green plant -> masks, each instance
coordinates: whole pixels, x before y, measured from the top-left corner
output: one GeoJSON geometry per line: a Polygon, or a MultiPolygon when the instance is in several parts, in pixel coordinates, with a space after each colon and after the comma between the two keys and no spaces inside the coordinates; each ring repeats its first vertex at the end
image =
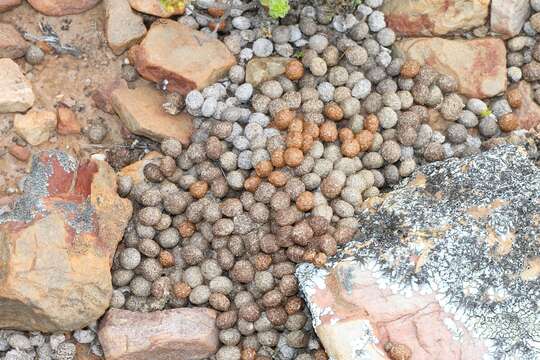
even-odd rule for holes
{"type": "Polygon", "coordinates": [[[293,55],[293,57],[298,59],[302,59],[304,55],[304,52],[301,50],[296,51],[293,55]]]}
{"type": "Polygon", "coordinates": [[[260,3],[264,6],[268,7],[268,12],[271,17],[275,19],[285,17],[288,13],[290,9],[289,2],[288,0],[260,0],[260,3]]]}
{"type": "Polygon", "coordinates": [[[164,9],[168,12],[172,12],[177,10],[181,10],[185,9],[186,3],[190,0],[160,0],[160,2],[164,9]]]}
{"type": "Polygon", "coordinates": [[[490,108],[488,107],[480,113],[480,115],[482,118],[487,117],[493,114],[492,113],[492,112],[490,108]]]}

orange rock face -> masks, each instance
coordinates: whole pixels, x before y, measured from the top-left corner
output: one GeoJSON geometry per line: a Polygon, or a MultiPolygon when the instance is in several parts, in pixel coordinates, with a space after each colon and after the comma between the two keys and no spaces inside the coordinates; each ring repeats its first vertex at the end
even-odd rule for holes
{"type": "Polygon", "coordinates": [[[97,107],[101,110],[111,114],[115,112],[112,106],[112,94],[115,90],[120,89],[124,89],[128,88],[127,83],[124,79],[118,79],[106,84],[105,84],[96,90],[92,95],[92,99],[97,107]]]}
{"type": "Polygon", "coordinates": [[[120,198],[116,193],[116,176],[108,164],[102,161],[89,161],[79,164],[67,154],[59,151],[41,152],[33,158],[32,171],[25,181],[24,192],[11,206],[11,211],[0,213],[1,264],[0,291],[0,328],[12,328],[24,330],[49,332],[68,331],[81,328],[98,319],[108,307],[112,290],[110,268],[115,249],[131,216],[132,206],[129,200],[120,198]]]}
{"type": "Polygon", "coordinates": [[[81,13],[92,8],[100,2],[100,0],[28,0],[31,6],[38,11],[46,15],[55,16],[61,16],[77,14],[81,13]]]}
{"type": "Polygon", "coordinates": [[[3,12],[11,9],[21,4],[22,0],[0,0],[0,12],[3,12]]]}
{"type": "Polygon", "coordinates": [[[519,127],[525,129],[531,129],[537,126],[540,122],[540,106],[534,101],[533,96],[533,91],[530,84],[526,81],[522,81],[514,88],[518,90],[521,95],[521,105],[514,110],[514,114],[517,118],[519,122],[519,127]]]}
{"type": "Polygon", "coordinates": [[[66,135],[79,134],[81,131],[81,126],[79,122],[75,113],[70,109],[66,107],[62,106],[58,108],[58,117],[57,130],[58,134],[62,135],[66,135]]]}
{"type": "Polygon", "coordinates": [[[396,45],[396,50],[409,59],[415,60],[422,64],[428,64],[441,73],[454,77],[458,82],[458,92],[466,96],[476,98],[485,98],[494,96],[505,90],[507,85],[506,64],[506,47],[502,40],[495,38],[487,38],[471,40],[450,40],[439,38],[412,38],[399,41],[396,45]]]}
{"type": "Polygon", "coordinates": [[[167,79],[169,90],[178,92],[184,95],[194,89],[201,89],[215,82],[225,75],[236,62],[235,58],[223,43],[207,34],[192,29],[175,21],[167,20],[160,20],[155,22],[140,45],[132,47],[130,51],[130,57],[133,61],[137,70],[144,78],[159,83],[167,79]]]}
{"type": "Polygon", "coordinates": [[[471,0],[467,1],[461,0],[386,0],[382,7],[388,26],[401,35],[408,36],[418,36],[443,35],[452,32],[461,31],[465,31],[484,24],[487,19],[490,0],[471,0]]]}
{"type": "Polygon", "coordinates": [[[112,93],[112,104],[114,109],[119,116],[125,126],[133,133],[139,135],[148,137],[156,141],[162,140],[166,138],[173,138],[177,139],[184,144],[188,144],[192,133],[192,121],[191,116],[186,113],[182,113],[174,116],[164,112],[161,106],[165,101],[163,96],[156,90],[149,86],[142,86],[135,89],[120,88],[112,93]]]}
{"type": "Polygon", "coordinates": [[[218,330],[215,324],[216,314],[214,310],[202,308],[182,308],[148,313],[134,312],[124,310],[110,309],[101,322],[98,335],[107,360],[164,360],[173,359],[190,360],[208,358],[218,350],[218,330]]]}

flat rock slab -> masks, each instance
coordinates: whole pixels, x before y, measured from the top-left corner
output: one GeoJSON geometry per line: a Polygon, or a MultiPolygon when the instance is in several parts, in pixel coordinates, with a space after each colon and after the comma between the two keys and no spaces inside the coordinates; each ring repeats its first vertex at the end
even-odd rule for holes
{"type": "Polygon", "coordinates": [[[533,91],[531,86],[528,82],[524,81],[520,81],[517,85],[513,86],[518,89],[521,96],[521,106],[513,111],[514,115],[518,118],[520,124],[520,128],[525,129],[532,129],[539,125],[540,125],[540,106],[536,102],[533,97],[533,91]]]}
{"type": "Polygon", "coordinates": [[[168,18],[175,15],[181,15],[184,13],[184,9],[175,9],[172,13],[164,9],[160,1],[161,0],[128,0],[132,8],[137,11],[155,16],[164,18],[168,18]]]}
{"type": "Polygon", "coordinates": [[[15,28],[13,25],[5,23],[0,23],[0,58],[8,58],[15,59],[24,56],[29,45],[15,28]]]}
{"type": "Polygon", "coordinates": [[[401,35],[408,36],[429,36],[434,35],[438,36],[447,34],[453,32],[463,32],[482,25],[487,21],[490,0],[385,0],[381,9],[385,15],[388,26],[401,35]]]}
{"type": "Polygon", "coordinates": [[[19,67],[13,60],[5,58],[6,59],[0,59],[0,113],[20,112],[24,112],[30,108],[34,104],[35,98],[30,82],[29,82],[21,71],[19,67]]]}
{"type": "Polygon", "coordinates": [[[127,0],[105,0],[106,18],[106,33],[108,43],[114,54],[119,55],[141,39],[146,33],[146,29],[141,16],[134,13],[131,8],[127,0]]]}
{"type": "Polygon", "coordinates": [[[454,77],[458,82],[458,92],[468,97],[477,98],[485,98],[494,96],[504,91],[507,85],[506,54],[505,42],[497,38],[488,38],[469,40],[450,40],[439,38],[411,38],[396,42],[395,49],[403,56],[431,66],[440,73],[454,77]]]}
{"type": "Polygon", "coordinates": [[[7,11],[15,7],[19,6],[22,2],[22,0],[0,0],[0,13],[3,12],[7,11]]]}
{"type": "Polygon", "coordinates": [[[313,325],[328,353],[334,360],[389,359],[384,349],[386,342],[408,348],[414,360],[504,359],[537,359],[540,355],[540,346],[533,340],[540,336],[540,325],[537,320],[538,306],[540,299],[540,249],[535,241],[540,235],[540,169],[533,164],[524,148],[505,145],[472,157],[461,159],[452,159],[423,166],[386,196],[378,207],[366,210],[359,218],[361,233],[358,238],[348,244],[320,270],[309,264],[300,265],[296,275],[313,317],[313,325]]]}
{"type": "Polygon", "coordinates": [[[263,82],[271,80],[285,73],[286,67],[290,60],[289,58],[277,57],[270,57],[268,58],[255,58],[249,61],[246,66],[246,82],[247,82],[255,86],[259,85],[263,82]]]}
{"type": "Polygon", "coordinates": [[[115,250],[131,217],[132,207],[130,200],[120,198],[116,192],[116,174],[105,161],[92,160],[79,163],[66,153],[59,151],[46,151],[34,156],[32,160],[32,169],[25,181],[23,194],[7,209],[0,210],[0,275],[0,327],[45,332],[70,331],[84,327],[100,318],[109,306],[112,291],[110,267],[115,250]]]}
{"type": "Polygon", "coordinates": [[[201,89],[214,83],[226,75],[228,71],[236,62],[235,58],[223,43],[207,34],[192,29],[187,26],[175,21],[162,19],[154,22],[147,35],[141,43],[130,50],[130,57],[135,65],[137,70],[144,78],[159,83],[167,79],[169,91],[176,91],[184,95],[194,89],[201,89]]]}
{"type": "Polygon", "coordinates": [[[218,335],[218,330],[215,324],[216,314],[214,310],[203,308],[183,308],[145,313],[114,309],[109,310],[101,321],[98,336],[107,360],[167,360],[171,359],[184,360],[207,359],[216,352],[219,344],[218,335]]]}
{"type": "Polygon", "coordinates": [[[46,15],[53,16],[61,16],[78,14],[88,10],[92,8],[98,4],[101,0],[28,0],[31,6],[38,11],[46,15]]]}
{"type": "Polygon", "coordinates": [[[142,86],[132,90],[125,88],[116,89],[112,94],[112,104],[114,109],[119,116],[124,125],[133,133],[138,135],[145,136],[153,140],[158,141],[168,138],[175,138],[185,145],[189,144],[190,139],[192,132],[192,120],[190,115],[183,113],[175,116],[165,113],[161,106],[165,100],[163,96],[156,90],[149,86],[142,86]]]}
{"type": "Polygon", "coordinates": [[[14,120],[14,129],[17,135],[21,136],[26,142],[34,146],[39,145],[47,141],[51,137],[55,130],[57,125],[57,116],[55,112],[47,111],[30,111],[25,114],[16,114],[14,120]]]}
{"type": "Polygon", "coordinates": [[[507,38],[515,36],[520,32],[525,22],[528,18],[530,14],[530,0],[491,0],[491,18],[490,25],[493,32],[501,34],[507,38]]]}

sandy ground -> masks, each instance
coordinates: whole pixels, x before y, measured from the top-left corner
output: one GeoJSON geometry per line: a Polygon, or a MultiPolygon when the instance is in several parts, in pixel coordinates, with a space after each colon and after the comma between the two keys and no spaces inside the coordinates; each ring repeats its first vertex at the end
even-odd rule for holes
{"type": "MultiPolygon", "coordinates": [[[[79,59],[68,55],[47,54],[42,64],[33,67],[21,59],[16,60],[32,83],[36,97],[35,109],[53,110],[61,102],[65,102],[75,111],[83,128],[94,121],[102,121],[110,130],[103,144],[107,147],[113,144],[125,143],[117,116],[105,113],[94,106],[91,94],[96,89],[112,80],[120,77],[121,64],[126,54],[116,57],[107,46],[105,32],[105,11],[102,3],[84,14],[60,17],[51,17],[40,14],[26,3],[10,11],[0,14],[0,22],[13,23],[19,30],[29,32],[35,35],[41,35],[39,28],[40,22],[45,22],[52,26],[63,42],[79,48],[83,54],[79,59]]],[[[0,197],[13,192],[28,167],[26,163],[17,160],[5,151],[5,146],[11,144],[16,136],[11,128],[14,114],[0,114],[0,197]]],[[[55,148],[64,149],[80,157],[96,152],[104,152],[99,148],[89,148],[87,137],[81,136],[55,136],[48,142],[32,149],[33,153],[42,149],[55,148]]]]}

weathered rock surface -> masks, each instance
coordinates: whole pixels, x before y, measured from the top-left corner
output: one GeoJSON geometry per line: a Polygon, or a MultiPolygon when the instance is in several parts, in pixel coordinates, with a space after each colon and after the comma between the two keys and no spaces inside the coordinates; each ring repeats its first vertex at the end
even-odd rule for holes
{"type": "Polygon", "coordinates": [[[442,35],[452,32],[465,31],[482,25],[486,22],[489,10],[489,0],[385,0],[382,7],[388,26],[399,34],[406,36],[419,36],[442,35]]]}
{"type": "Polygon", "coordinates": [[[146,29],[141,16],[134,13],[131,8],[127,0],[106,0],[104,1],[106,12],[106,33],[108,43],[114,54],[119,55],[141,39],[146,33],[146,29]]]}
{"type": "Polygon", "coordinates": [[[255,58],[249,61],[246,66],[246,82],[250,83],[255,86],[257,86],[261,83],[265,81],[271,80],[285,73],[286,66],[291,59],[280,57],[271,57],[269,58],[255,58]]]}
{"type": "Polygon", "coordinates": [[[0,113],[19,112],[23,112],[29,109],[34,104],[35,98],[30,82],[26,78],[21,71],[18,65],[13,60],[5,58],[7,59],[0,59],[0,113]]]}
{"type": "Polygon", "coordinates": [[[14,131],[28,143],[35,146],[39,145],[47,141],[52,136],[57,125],[57,117],[55,112],[47,111],[30,111],[24,115],[20,114],[16,114],[14,120],[14,131]]]}
{"type": "Polygon", "coordinates": [[[149,86],[142,86],[132,90],[122,88],[114,91],[112,95],[112,104],[114,109],[119,116],[125,126],[133,133],[138,135],[145,136],[157,141],[167,138],[176,138],[184,144],[188,144],[192,131],[192,120],[190,115],[184,113],[174,116],[168,114],[163,111],[161,106],[164,101],[164,97],[156,90],[149,86]]]}
{"type": "Polygon", "coordinates": [[[140,45],[132,47],[130,51],[130,56],[138,71],[144,78],[159,83],[167,79],[169,90],[178,92],[184,95],[194,89],[201,89],[215,82],[224,76],[235,63],[235,58],[223,43],[207,34],[192,29],[187,26],[175,21],[162,19],[154,22],[147,35],[143,40],[140,45]]]}
{"type": "Polygon", "coordinates": [[[112,291],[110,267],[116,247],[131,216],[132,206],[129,200],[120,198],[116,192],[116,177],[113,170],[106,162],[94,160],[78,163],[67,154],[59,151],[49,151],[35,155],[32,161],[32,170],[24,184],[24,192],[7,211],[0,209],[0,313],[0,328],[11,328],[25,330],[52,332],[79,329],[98,319],[108,308],[112,291]]]}
{"type": "Polygon", "coordinates": [[[170,17],[174,15],[180,15],[184,13],[184,10],[178,9],[172,12],[169,12],[164,9],[159,0],[129,0],[131,7],[137,11],[159,17],[166,18],[170,17]]]}
{"type": "Polygon", "coordinates": [[[460,93],[468,97],[483,98],[495,96],[505,90],[507,85],[506,62],[506,50],[504,42],[500,39],[494,38],[488,38],[469,40],[450,40],[439,38],[412,38],[399,41],[396,45],[396,50],[406,57],[431,66],[439,72],[454,77],[458,82],[460,93]]]}
{"type": "Polygon", "coordinates": [[[216,314],[214,310],[203,308],[184,308],[145,313],[114,309],[109,310],[101,322],[98,335],[107,360],[166,360],[170,359],[191,360],[208,358],[218,350],[218,330],[215,324],[216,314]]]}
{"type": "Polygon", "coordinates": [[[493,32],[501,34],[505,37],[512,37],[518,34],[529,16],[529,0],[491,0],[491,18],[490,25],[493,32]]]}
{"type": "Polygon", "coordinates": [[[22,2],[22,0],[0,0],[0,13],[3,12],[4,12],[13,8],[20,5],[22,2]]]}
{"type": "Polygon", "coordinates": [[[521,106],[514,110],[514,114],[518,119],[520,124],[520,128],[527,129],[531,129],[539,125],[540,125],[540,107],[535,101],[533,97],[533,91],[531,86],[528,82],[524,81],[520,81],[516,86],[519,91],[521,95],[521,106]]]}
{"type": "Polygon", "coordinates": [[[61,105],[58,109],[58,119],[57,130],[58,134],[63,135],[73,135],[81,133],[81,126],[79,121],[75,113],[69,108],[61,105]]]}
{"type": "Polygon", "coordinates": [[[16,29],[13,25],[5,23],[0,23],[0,58],[8,58],[15,59],[24,56],[28,47],[28,44],[16,29]]]}
{"type": "Polygon", "coordinates": [[[28,0],[31,6],[38,11],[46,15],[55,16],[61,16],[77,14],[81,13],[88,10],[92,8],[100,2],[100,0],[28,0]]]}
{"type": "Polygon", "coordinates": [[[115,90],[120,89],[127,89],[127,82],[123,79],[117,79],[96,89],[92,95],[92,99],[97,107],[101,110],[111,114],[113,114],[114,110],[112,106],[112,94],[115,90]]]}
{"type": "Polygon", "coordinates": [[[411,350],[413,360],[443,359],[448,360],[460,359],[511,358],[527,360],[538,359],[540,347],[534,340],[540,336],[540,325],[537,320],[538,304],[540,297],[540,249],[535,241],[540,235],[540,169],[530,161],[525,149],[506,145],[469,158],[449,160],[430,164],[421,168],[385,197],[380,207],[367,210],[360,216],[359,237],[338,251],[338,255],[330,260],[326,268],[318,269],[309,264],[302,264],[296,272],[313,317],[313,324],[329,355],[336,360],[369,359],[390,359],[383,349],[387,342],[404,345],[411,350]]]}

